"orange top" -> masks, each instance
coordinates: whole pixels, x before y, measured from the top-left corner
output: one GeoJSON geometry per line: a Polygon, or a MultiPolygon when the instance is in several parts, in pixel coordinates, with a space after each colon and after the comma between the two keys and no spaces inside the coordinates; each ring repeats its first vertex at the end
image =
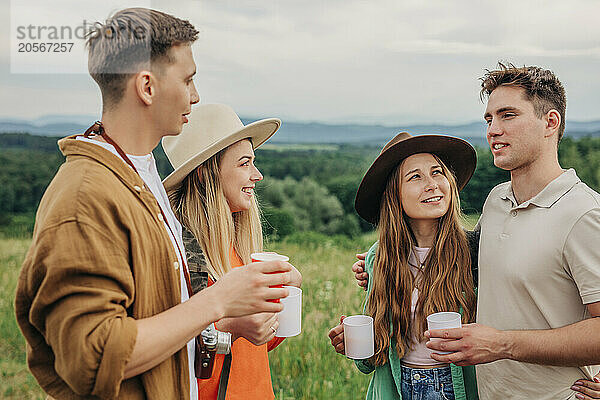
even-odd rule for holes
{"type": "MultiPolygon", "coordinates": [[[[282,342],[284,338],[275,338],[263,345],[256,346],[240,336],[233,344],[231,348],[232,359],[227,389],[226,400],[273,400],[274,396],[271,379],[268,356],[267,352],[273,349],[282,342]]],[[[218,394],[218,386],[224,359],[224,355],[216,355],[213,373],[210,379],[198,379],[198,389],[199,399],[216,399],[218,394]]],[[[244,265],[242,261],[233,248],[230,248],[230,263],[233,268],[244,265]]],[[[209,285],[214,283],[209,279],[209,285]]]]}

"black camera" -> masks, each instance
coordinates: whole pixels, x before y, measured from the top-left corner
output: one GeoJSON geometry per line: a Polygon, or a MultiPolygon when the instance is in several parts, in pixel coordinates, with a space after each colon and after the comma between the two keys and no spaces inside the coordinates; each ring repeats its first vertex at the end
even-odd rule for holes
{"type": "Polygon", "coordinates": [[[198,379],[209,379],[211,376],[213,371],[216,354],[229,354],[231,347],[231,334],[228,332],[222,332],[217,330],[213,323],[204,329],[196,339],[195,374],[198,379]]]}

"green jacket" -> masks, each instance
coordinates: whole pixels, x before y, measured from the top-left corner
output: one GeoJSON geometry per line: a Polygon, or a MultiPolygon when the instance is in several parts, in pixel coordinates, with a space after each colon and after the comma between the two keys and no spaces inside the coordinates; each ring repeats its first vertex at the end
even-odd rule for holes
{"type": "MultiPolygon", "coordinates": [[[[368,374],[375,371],[369,385],[366,398],[368,400],[380,400],[403,399],[400,392],[401,384],[401,362],[395,349],[396,343],[393,337],[388,350],[388,357],[389,361],[384,365],[377,367],[372,366],[368,360],[355,360],[355,364],[361,372],[368,374]]],[[[451,370],[453,386],[456,400],[478,400],[476,379],[474,366],[462,367],[451,364],[451,370]]],[[[377,247],[377,242],[370,249],[365,259],[366,272],[372,277],[375,254],[377,247]]],[[[373,280],[369,278],[366,299],[372,290],[372,284],[373,280]]]]}

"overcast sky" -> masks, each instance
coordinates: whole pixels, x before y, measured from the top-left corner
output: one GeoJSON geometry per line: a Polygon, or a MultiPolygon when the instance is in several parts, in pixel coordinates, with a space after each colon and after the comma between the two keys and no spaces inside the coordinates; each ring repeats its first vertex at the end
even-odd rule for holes
{"type": "Polygon", "coordinates": [[[10,72],[11,13],[19,5],[19,19],[13,14],[12,22],[25,20],[35,24],[79,24],[84,18],[88,21],[103,20],[113,11],[132,5],[145,5],[188,19],[200,30],[200,37],[193,47],[198,73],[195,81],[204,103],[228,103],[241,115],[256,117],[278,116],[284,120],[391,124],[434,123],[460,123],[481,120],[484,107],[478,98],[479,78],[486,68],[493,68],[498,60],[507,60],[519,65],[540,65],[553,70],[565,85],[568,97],[568,120],[600,120],[600,26],[597,22],[600,0],[549,1],[515,0],[475,2],[454,0],[404,1],[303,0],[298,1],[189,0],[185,1],[106,1],[102,2],[15,0],[13,10],[9,1],[1,0],[0,61],[0,117],[33,118],[50,114],[100,115],[100,96],[94,82],[85,74],[19,74],[10,72]]]}

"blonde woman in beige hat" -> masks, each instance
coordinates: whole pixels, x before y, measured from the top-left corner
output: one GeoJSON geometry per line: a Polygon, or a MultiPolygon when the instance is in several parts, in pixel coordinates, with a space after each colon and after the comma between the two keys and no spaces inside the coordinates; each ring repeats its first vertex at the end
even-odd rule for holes
{"type": "MultiPolygon", "coordinates": [[[[251,253],[263,251],[263,240],[259,209],[254,193],[255,185],[264,178],[254,164],[254,150],[261,145],[279,129],[281,121],[275,118],[260,120],[244,126],[233,110],[228,106],[216,104],[207,104],[196,107],[181,135],[163,139],[163,148],[175,170],[163,181],[173,209],[183,226],[183,236],[193,282],[197,283],[201,280],[194,272],[205,271],[208,275],[209,285],[216,281],[231,269],[251,263],[251,253]]],[[[231,358],[217,354],[213,371],[210,379],[198,379],[199,398],[214,399],[274,399],[267,353],[281,343],[282,339],[273,337],[278,325],[276,313],[262,313],[240,318],[223,319],[214,324],[217,329],[232,334],[231,358]]],[[[300,287],[302,279],[300,273],[292,267],[292,285],[300,287]]]]}
{"type": "MultiPolygon", "coordinates": [[[[474,288],[468,239],[460,224],[459,190],[465,186],[474,172],[476,161],[475,152],[471,145],[461,139],[443,135],[428,135],[412,136],[407,133],[400,133],[386,144],[363,178],[356,196],[355,208],[360,216],[377,225],[379,240],[370,249],[366,258],[366,271],[369,275],[365,311],[374,321],[375,355],[367,360],[356,360],[360,372],[369,373],[374,372],[366,396],[368,400],[385,399],[470,400],[478,397],[473,367],[459,367],[434,361],[430,356],[431,352],[425,345],[426,316],[435,312],[450,311],[461,312],[465,323],[474,321],[476,299],[474,288]]],[[[341,323],[328,333],[336,352],[344,354],[343,327],[341,323]]]]}

